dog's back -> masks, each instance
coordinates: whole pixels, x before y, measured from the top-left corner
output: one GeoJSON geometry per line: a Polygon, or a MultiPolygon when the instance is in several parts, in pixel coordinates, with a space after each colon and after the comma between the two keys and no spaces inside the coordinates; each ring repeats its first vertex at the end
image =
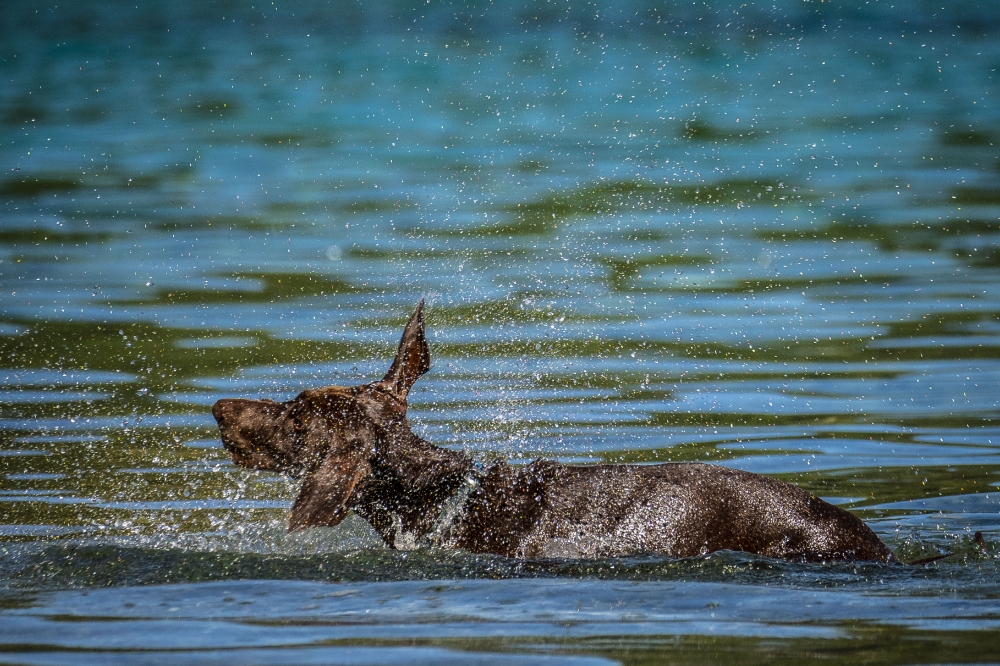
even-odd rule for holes
{"type": "Polygon", "coordinates": [[[576,557],[607,557],[659,552],[674,557],[688,557],[724,549],[746,551],[780,558],[809,561],[846,560],[895,561],[893,554],[860,519],[787,483],[748,472],[704,464],[566,466],[540,460],[521,469],[502,464],[494,466],[482,480],[451,533],[454,544],[474,551],[521,557],[567,556],[576,557]]]}

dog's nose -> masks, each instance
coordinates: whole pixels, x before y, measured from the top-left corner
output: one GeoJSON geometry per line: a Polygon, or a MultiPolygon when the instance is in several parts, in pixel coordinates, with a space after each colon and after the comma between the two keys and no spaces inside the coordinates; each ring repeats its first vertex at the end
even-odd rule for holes
{"type": "Polygon", "coordinates": [[[213,406],[212,413],[217,422],[221,423],[224,418],[231,412],[231,408],[232,400],[223,399],[217,401],[213,406]]]}

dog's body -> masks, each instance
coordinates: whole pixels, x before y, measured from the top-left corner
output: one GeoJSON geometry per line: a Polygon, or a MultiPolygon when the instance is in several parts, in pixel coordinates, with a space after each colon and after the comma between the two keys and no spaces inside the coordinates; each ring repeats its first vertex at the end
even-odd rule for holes
{"type": "Polygon", "coordinates": [[[421,543],[513,557],[607,557],[646,554],[687,557],[720,550],[739,550],[777,558],[807,561],[850,560],[897,561],[894,555],[860,519],[784,482],[743,471],[698,463],[574,466],[539,460],[522,467],[501,462],[481,470],[463,453],[434,446],[413,434],[406,419],[406,396],[414,381],[430,368],[429,353],[424,336],[421,303],[407,325],[395,361],[383,380],[352,388],[330,387],[303,392],[292,401],[219,400],[213,408],[225,446],[237,464],[304,477],[304,484],[291,512],[290,529],[337,525],[351,509],[369,522],[391,547],[410,547],[421,543]]]}

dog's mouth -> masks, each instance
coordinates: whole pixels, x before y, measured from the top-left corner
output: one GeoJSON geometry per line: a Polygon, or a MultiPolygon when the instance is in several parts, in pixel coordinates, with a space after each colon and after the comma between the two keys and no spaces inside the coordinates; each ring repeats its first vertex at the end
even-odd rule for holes
{"type": "Polygon", "coordinates": [[[241,459],[245,457],[245,453],[248,448],[246,442],[238,442],[232,438],[228,432],[220,424],[221,440],[224,448],[230,455],[237,464],[240,464],[241,459]]]}
{"type": "Polygon", "coordinates": [[[260,418],[267,415],[258,413],[261,405],[266,403],[243,400],[220,400],[215,403],[212,412],[219,426],[222,445],[235,464],[245,468],[258,469],[278,469],[278,462],[273,453],[259,443],[267,437],[258,432],[260,418]]]}
{"type": "Polygon", "coordinates": [[[224,448],[234,463],[242,467],[259,469],[273,466],[273,461],[270,465],[266,464],[266,457],[261,455],[250,442],[238,435],[238,427],[228,427],[221,423],[219,424],[222,443],[224,448]]]}

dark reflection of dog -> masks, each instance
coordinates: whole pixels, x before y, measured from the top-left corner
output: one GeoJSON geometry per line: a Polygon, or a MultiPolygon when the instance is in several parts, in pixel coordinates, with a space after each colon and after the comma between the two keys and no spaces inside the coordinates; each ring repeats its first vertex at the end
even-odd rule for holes
{"type": "Polygon", "coordinates": [[[688,557],[720,550],[742,551],[797,561],[861,560],[895,562],[894,554],[860,519],[792,485],[760,475],[713,465],[690,463],[646,465],[565,465],[541,459],[523,467],[501,462],[482,468],[462,452],[436,447],[413,434],[406,418],[408,390],[431,365],[420,303],[406,326],[395,359],[383,380],[354,387],[326,387],[306,391],[289,401],[222,399],[213,406],[224,446],[236,464],[253,469],[274,470],[305,479],[290,515],[290,530],[339,524],[351,509],[370,523],[391,548],[409,548],[426,545],[514,557],[605,557],[645,554],[688,557]]]}

